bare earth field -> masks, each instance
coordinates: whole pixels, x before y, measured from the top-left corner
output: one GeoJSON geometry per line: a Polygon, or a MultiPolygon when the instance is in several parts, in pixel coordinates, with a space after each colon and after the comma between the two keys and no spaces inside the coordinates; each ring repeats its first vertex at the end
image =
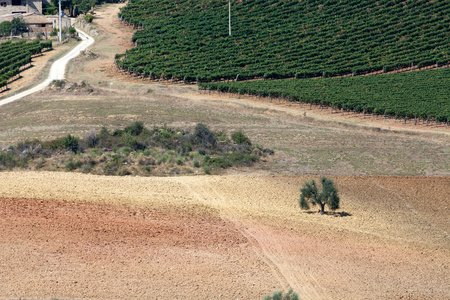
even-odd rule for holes
{"type": "Polygon", "coordinates": [[[0,299],[43,299],[60,298],[111,299],[259,299],[275,290],[293,288],[302,299],[448,299],[450,292],[450,130],[445,127],[406,124],[356,116],[347,116],[281,103],[198,93],[196,86],[144,82],[115,73],[111,63],[115,53],[122,52],[129,46],[132,30],[121,26],[116,17],[120,4],[108,4],[98,8],[94,27],[100,34],[91,50],[97,57],[80,57],[69,67],[67,78],[73,82],[84,80],[94,89],[93,93],[45,91],[4,106],[0,110],[0,147],[4,148],[26,139],[49,139],[69,134],[82,136],[92,129],[123,127],[139,119],[147,126],[164,125],[191,128],[201,121],[214,129],[230,132],[241,129],[256,143],[275,150],[275,157],[251,168],[231,169],[221,176],[143,177],[113,177],[25,170],[0,172],[0,299]],[[305,181],[318,178],[322,173],[332,178],[340,191],[341,209],[323,216],[314,211],[305,213],[298,208],[299,189],[305,181]]]}
{"type": "Polygon", "coordinates": [[[448,195],[450,191],[450,179],[436,177],[333,176],[340,189],[343,209],[340,215],[324,215],[299,211],[297,204],[299,186],[310,176],[254,176],[246,175],[151,178],[111,177],[64,173],[30,172],[0,172],[0,289],[3,297],[117,298],[178,299],[257,299],[274,290],[292,287],[305,299],[446,299],[450,292],[449,280],[450,250],[448,195]]]}

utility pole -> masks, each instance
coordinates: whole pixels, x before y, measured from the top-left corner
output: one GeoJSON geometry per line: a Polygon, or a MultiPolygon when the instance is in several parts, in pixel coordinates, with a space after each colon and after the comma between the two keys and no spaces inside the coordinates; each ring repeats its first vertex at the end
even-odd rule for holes
{"type": "Polygon", "coordinates": [[[62,17],[61,4],[61,0],[59,0],[59,40],[60,44],[62,40],[62,17]]]}
{"type": "Polygon", "coordinates": [[[230,0],[229,1],[229,36],[231,36],[231,4],[230,0]]]}

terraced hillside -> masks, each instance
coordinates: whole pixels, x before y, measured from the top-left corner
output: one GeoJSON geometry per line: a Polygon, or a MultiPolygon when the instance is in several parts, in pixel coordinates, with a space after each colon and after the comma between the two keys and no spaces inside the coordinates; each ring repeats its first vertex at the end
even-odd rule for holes
{"type": "Polygon", "coordinates": [[[232,1],[231,10],[232,35],[228,36],[228,1],[206,0],[202,1],[188,0],[134,0],[118,13],[122,21],[141,29],[135,33],[133,40],[138,46],[115,58],[122,69],[145,76],[207,81],[225,79],[248,79],[257,77],[274,78],[332,76],[347,74],[359,74],[375,71],[390,71],[400,68],[448,64],[450,45],[450,1],[410,0],[384,0],[376,1],[326,0],[322,1],[310,0],[297,1],[277,0],[232,1]]]}

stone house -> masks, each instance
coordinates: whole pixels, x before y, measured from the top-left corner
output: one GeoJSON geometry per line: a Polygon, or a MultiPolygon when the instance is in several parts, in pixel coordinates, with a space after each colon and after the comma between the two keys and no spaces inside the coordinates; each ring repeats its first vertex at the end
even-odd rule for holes
{"type": "Polygon", "coordinates": [[[42,14],[42,6],[43,0],[0,0],[0,15],[17,14],[21,13],[22,14],[35,12],[41,14],[42,14]]]}
{"type": "MultiPolygon", "coordinates": [[[[33,32],[50,33],[55,28],[59,28],[59,20],[58,15],[43,15],[43,4],[50,4],[50,0],[0,0],[0,23],[4,21],[12,21],[13,18],[18,17],[23,17],[24,22],[28,24],[29,32],[33,32]]],[[[67,31],[71,25],[71,19],[66,16],[62,16],[62,28],[67,31]]]]}
{"type": "Polygon", "coordinates": [[[24,22],[27,23],[28,29],[30,33],[37,32],[45,33],[49,33],[54,29],[52,21],[47,18],[46,17],[35,12],[27,13],[21,14],[17,13],[13,14],[3,15],[0,16],[0,22],[7,21],[11,22],[15,18],[19,17],[23,18],[24,22]]]}

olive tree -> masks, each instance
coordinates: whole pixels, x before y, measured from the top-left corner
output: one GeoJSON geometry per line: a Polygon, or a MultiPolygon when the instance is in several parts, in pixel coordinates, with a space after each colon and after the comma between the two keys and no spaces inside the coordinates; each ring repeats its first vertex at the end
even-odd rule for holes
{"type": "Polygon", "coordinates": [[[331,210],[335,210],[339,208],[339,200],[338,191],[334,184],[332,180],[322,176],[321,180],[322,189],[320,192],[316,183],[314,179],[309,182],[304,183],[304,184],[300,191],[301,192],[300,196],[299,205],[301,209],[310,209],[310,204],[314,206],[319,204],[321,208],[320,213],[324,215],[324,209],[326,204],[331,210]]]}

